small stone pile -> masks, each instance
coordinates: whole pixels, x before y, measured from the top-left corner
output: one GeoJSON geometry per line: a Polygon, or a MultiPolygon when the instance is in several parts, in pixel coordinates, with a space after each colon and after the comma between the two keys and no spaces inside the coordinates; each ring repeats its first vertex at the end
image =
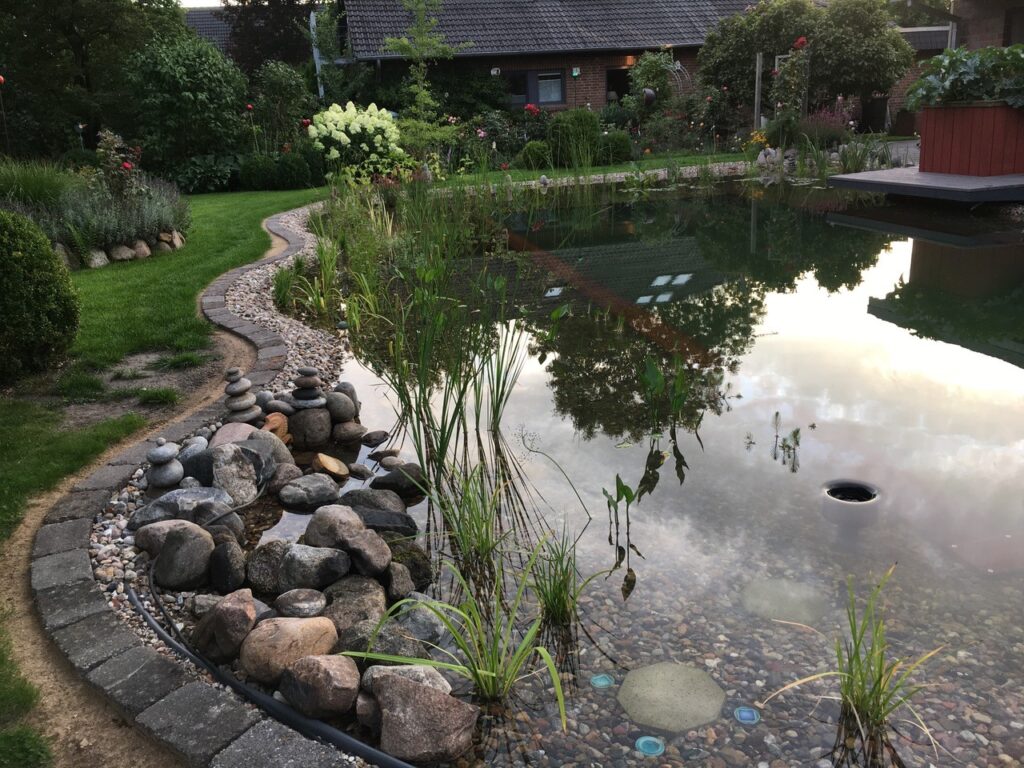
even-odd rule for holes
{"type": "Polygon", "coordinates": [[[323,408],[327,403],[322,391],[323,382],[320,378],[318,368],[305,366],[298,369],[300,375],[295,380],[295,389],[291,392],[294,399],[293,407],[298,410],[314,408],[323,408]]]}
{"type": "Polygon", "coordinates": [[[157,441],[157,445],[149,450],[146,457],[151,466],[146,475],[148,488],[155,490],[169,489],[177,486],[185,476],[183,466],[178,459],[180,448],[176,443],[170,442],[161,437],[157,441]]]}
{"type": "Polygon", "coordinates": [[[255,421],[263,416],[263,410],[258,406],[256,395],[250,392],[252,385],[251,381],[243,377],[240,368],[234,367],[225,372],[225,379],[228,383],[225,389],[225,393],[228,397],[225,403],[230,413],[226,418],[227,422],[242,423],[247,423],[255,421]]]}

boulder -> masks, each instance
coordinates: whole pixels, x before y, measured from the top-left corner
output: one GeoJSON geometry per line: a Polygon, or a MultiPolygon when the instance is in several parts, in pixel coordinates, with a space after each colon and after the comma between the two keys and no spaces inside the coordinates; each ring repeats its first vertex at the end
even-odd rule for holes
{"type": "Polygon", "coordinates": [[[368,620],[375,624],[383,617],[386,611],[386,597],[384,589],[376,580],[365,576],[351,575],[336,582],[323,591],[329,603],[322,614],[331,619],[340,633],[359,622],[368,620]]]}
{"type": "Polygon", "coordinates": [[[326,395],[326,406],[333,422],[338,423],[351,422],[355,420],[357,415],[357,410],[355,404],[348,395],[340,392],[331,392],[326,395]]]}
{"type": "Polygon", "coordinates": [[[236,541],[217,543],[210,557],[209,568],[209,577],[211,588],[222,594],[227,594],[239,589],[245,581],[246,573],[245,553],[236,541]]]}
{"type": "Polygon", "coordinates": [[[374,431],[366,432],[360,439],[363,445],[373,448],[375,448],[387,441],[391,434],[384,430],[376,430],[374,431]]]}
{"type": "Polygon", "coordinates": [[[353,567],[358,573],[369,576],[378,576],[386,571],[392,560],[392,553],[386,542],[379,534],[372,530],[363,530],[349,537],[345,543],[344,549],[349,554],[353,567]]]}
{"type": "MultiPolygon", "coordinates": [[[[256,487],[261,490],[267,487],[272,479],[277,466],[276,447],[267,439],[251,439],[234,444],[241,449],[252,466],[256,476],[256,487]]],[[[294,459],[283,444],[279,446],[286,452],[288,460],[286,463],[293,463],[294,459]]]]}
{"type": "Polygon", "coordinates": [[[271,431],[265,430],[259,430],[252,433],[248,440],[240,443],[243,447],[251,447],[252,442],[257,442],[266,443],[270,448],[271,454],[277,465],[286,464],[295,464],[295,460],[284,441],[278,435],[271,431]]]}
{"type": "Polygon", "coordinates": [[[333,391],[344,394],[349,397],[356,409],[356,417],[358,417],[361,405],[354,386],[349,382],[339,382],[335,387],[333,391]]]}
{"type": "Polygon", "coordinates": [[[388,490],[397,494],[404,502],[409,503],[423,498],[426,485],[426,479],[422,470],[418,464],[412,463],[406,463],[384,475],[376,477],[370,484],[371,489],[388,490]]]}
{"type": "Polygon", "coordinates": [[[389,471],[394,470],[404,465],[405,462],[399,457],[395,456],[386,456],[381,459],[379,463],[382,468],[389,471]]]}
{"type": "Polygon", "coordinates": [[[103,267],[110,263],[106,253],[100,249],[91,249],[83,256],[83,265],[91,269],[103,267]]]}
{"type": "Polygon", "coordinates": [[[209,443],[209,448],[214,448],[220,445],[247,440],[257,429],[252,425],[244,423],[229,423],[224,425],[215,432],[209,443]]]}
{"type": "Polygon", "coordinates": [[[186,528],[193,525],[186,520],[162,520],[145,526],[139,529],[135,535],[135,545],[146,552],[153,558],[158,555],[169,533],[176,528],[186,528]]]}
{"type": "Polygon", "coordinates": [[[365,480],[371,478],[374,474],[372,470],[364,464],[358,463],[348,463],[349,475],[361,480],[365,480]]]}
{"type": "Polygon", "coordinates": [[[177,457],[179,461],[183,462],[187,459],[207,449],[209,446],[208,440],[204,437],[200,436],[195,436],[185,440],[177,457]]]}
{"type": "MultiPolygon", "coordinates": [[[[421,605],[415,607],[411,604],[406,604],[396,616],[394,620],[403,633],[418,640],[434,645],[440,645],[447,633],[445,626],[438,616],[429,609],[421,605]]],[[[410,599],[422,602],[431,602],[431,598],[423,593],[413,591],[406,596],[410,599]]]]}
{"type": "Polygon", "coordinates": [[[280,464],[276,469],[273,477],[267,487],[267,492],[274,495],[278,495],[281,489],[289,483],[303,476],[303,472],[298,466],[294,464],[280,464]]]}
{"type": "Polygon", "coordinates": [[[303,588],[320,589],[333,583],[348,573],[350,566],[350,557],[339,549],[314,547],[294,543],[282,559],[279,573],[278,586],[279,591],[284,592],[294,589],[303,588]]]}
{"type": "Polygon", "coordinates": [[[278,493],[278,497],[281,503],[289,509],[298,512],[313,512],[320,507],[337,502],[339,490],[338,486],[328,475],[317,473],[300,477],[286,484],[278,493]]]}
{"type": "Polygon", "coordinates": [[[400,496],[392,491],[366,488],[349,491],[341,496],[339,503],[350,507],[363,521],[366,527],[378,532],[391,531],[404,536],[414,537],[419,531],[415,521],[406,511],[406,507],[400,496]]]}
{"type": "Polygon", "coordinates": [[[410,539],[394,533],[385,532],[381,535],[387,542],[392,551],[392,561],[402,564],[407,568],[416,589],[422,591],[426,589],[434,581],[434,572],[430,557],[423,548],[410,539]]]}
{"type": "Polygon", "coordinates": [[[134,250],[124,245],[116,245],[111,248],[108,255],[110,260],[120,262],[132,260],[135,256],[134,250]]]}
{"type": "Polygon", "coordinates": [[[292,436],[295,449],[301,451],[316,450],[327,446],[331,437],[331,419],[330,414],[325,408],[304,408],[288,418],[289,431],[292,436]]]}
{"type": "Polygon", "coordinates": [[[195,508],[189,517],[190,521],[205,528],[211,532],[213,527],[227,528],[239,542],[244,541],[245,525],[240,516],[227,505],[219,502],[202,503],[195,508]]]}
{"type": "Polygon", "coordinates": [[[333,442],[343,445],[348,444],[358,443],[367,430],[364,426],[354,421],[338,423],[333,428],[331,435],[333,442]]]}
{"type": "Polygon", "coordinates": [[[171,231],[171,244],[174,249],[182,248],[185,244],[184,237],[176,230],[171,231]]]}
{"type": "Polygon", "coordinates": [[[267,414],[278,413],[283,415],[289,417],[295,414],[296,410],[290,403],[277,398],[276,398],[269,401],[263,409],[267,414]]]}
{"type": "Polygon", "coordinates": [[[392,560],[384,575],[383,581],[386,586],[386,594],[388,602],[392,604],[410,595],[416,589],[407,566],[392,560]]]}
{"type": "Polygon", "coordinates": [[[152,248],[152,251],[156,253],[163,252],[168,252],[173,250],[170,244],[162,241],[157,241],[152,248]]]}
{"type": "Polygon", "coordinates": [[[375,732],[380,728],[380,710],[375,698],[370,694],[360,690],[356,700],[356,715],[358,721],[363,727],[375,732]]]}
{"type": "Polygon", "coordinates": [[[203,594],[200,593],[191,598],[187,604],[192,615],[197,618],[200,618],[224,599],[224,596],[219,595],[203,594]]]}
{"type": "Polygon", "coordinates": [[[214,547],[213,537],[197,525],[189,523],[185,526],[173,528],[165,539],[159,555],[154,562],[154,580],[159,586],[173,590],[184,590],[193,589],[206,583],[209,563],[214,547]]]}
{"type": "Polygon", "coordinates": [[[232,498],[224,491],[218,488],[202,487],[203,488],[177,489],[164,494],[145,506],[135,511],[128,523],[128,529],[134,531],[144,526],[161,520],[178,519],[187,519],[196,507],[205,502],[220,502],[232,506],[232,498]]]}
{"type": "Polygon", "coordinates": [[[282,617],[308,618],[321,615],[327,604],[327,598],[323,593],[317,590],[305,588],[299,588],[282,593],[274,602],[274,608],[282,617]]]}
{"type": "Polygon", "coordinates": [[[442,692],[395,675],[380,677],[375,686],[375,697],[381,713],[380,748],[388,754],[401,760],[420,763],[446,762],[453,761],[472,747],[474,730],[479,714],[478,708],[442,692]]]}
{"type": "Polygon", "coordinates": [[[272,540],[258,546],[249,556],[247,564],[247,579],[255,591],[262,594],[277,594],[281,591],[278,587],[281,564],[291,544],[282,540],[272,540]]]}
{"type": "Polygon", "coordinates": [[[220,664],[229,662],[237,656],[243,642],[256,623],[257,613],[251,590],[241,589],[228,595],[204,613],[192,633],[192,642],[197,652],[211,661],[220,664]]]}
{"type": "Polygon", "coordinates": [[[285,669],[302,657],[323,655],[331,652],[337,641],[337,633],[333,624],[326,617],[310,618],[273,618],[262,621],[249,633],[242,644],[240,654],[241,667],[250,678],[267,685],[276,685],[285,669]]]}
{"type": "Polygon", "coordinates": [[[151,250],[148,244],[143,239],[138,239],[133,243],[132,250],[133,250],[135,259],[143,259],[148,258],[151,254],[151,250]]]}
{"type": "Polygon", "coordinates": [[[213,486],[224,490],[232,497],[235,506],[242,506],[250,503],[258,497],[257,475],[253,464],[244,450],[237,443],[220,444],[212,449],[213,459],[213,486]]]}
{"type": "Polygon", "coordinates": [[[213,480],[213,448],[207,448],[203,450],[190,452],[186,458],[179,458],[185,475],[196,479],[205,486],[212,486],[213,480]]]}
{"type": "Polygon", "coordinates": [[[436,668],[426,665],[401,665],[397,666],[375,665],[366,669],[361,678],[361,688],[369,694],[374,695],[376,691],[376,683],[385,676],[397,676],[418,684],[430,687],[445,694],[451,694],[452,686],[436,668]]]}
{"type": "Polygon", "coordinates": [[[351,508],[336,504],[319,507],[312,516],[303,536],[304,543],[317,547],[330,547],[347,549],[347,544],[353,536],[366,530],[362,520],[351,508]]]}
{"type": "Polygon", "coordinates": [[[338,655],[305,656],[289,665],[281,677],[280,688],[282,694],[294,708],[309,717],[320,718],[342,715],[351,710],[359,693],[360,677],[357,666],[352,659],[338,655]]]}
{"type": "Polygon", "coordinates": [[[77,262],[77,260],[73,258],[69,249],[63,244],[58,242],[53,245],[54,250],[65,266],[70,270],[74,268],[77,262]]]}
{"type": "MultiPolygon", "coordinates": [[[[426,648],[419,642],[405,635],[391,624],[385,624],[378,629],[379,620],[364,620],[354,624],[339,634],[336,652],[371,652],[409,658],[429,658],[426,648]]],[[[364,660],[354,656],[361,670],[373,665],[388,664],[388,662],[364,660]]],[[[332,606],[328,606],[329,612],[332,606]]]]}

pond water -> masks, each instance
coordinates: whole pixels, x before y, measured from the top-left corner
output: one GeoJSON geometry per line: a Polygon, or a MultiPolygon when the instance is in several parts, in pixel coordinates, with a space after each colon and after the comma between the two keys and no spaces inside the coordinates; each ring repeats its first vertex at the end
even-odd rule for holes
{"type": "MultiPolygon", "coordinates": [[[[1024,756],[1024,325],[1017,325],[1024,281],[1024,249],[1012,229],[990,219],[864,202],[850,207],[823,191],[805,189],[771,201],[756,194],[680,195],[649,193],[634,200],[510,222],[513,244],[533,269],[514,286],[530,334],[528,356],[502,420],[503,442],[531,485],[544,526],[578,534],[579,569],[584,576],[617,567],[591,581],[580,603],[581,621],[566,657],[569,728],[563,734],[543,675],[522,683],[507,715],[484,719],[476,765],[814,765],[833,745],[838,704],[819,695],[835,693],[829,682],[811,684],[755,707],[778,687],[834,665],[833,639],[844,628],[847,577],[861,595],[897,561],[883,601],[893,653],[910,657],[943,645],[921,676],[933,685],[918,696],[916,709],[938,743],[937,757],[918,726],[900,721],[897,745],[907,765],[1013,765],[1024,756]],[[677,360],[689,388],[684,406],[671,419],[645,381],[645,364],[677,360]],[[615,493],[616,477],[645,494],[614,524],[602,490],[615,493]],[[866,503],[836,501],[824,492],[836,480],[865,483],[877,496],[866,503]],[[676,681],[669,667],[637,673],[667,661],[705,672],[714,684],[676,681]],[[689,692],[712,708],[703,720],[675,722],[689,692]]],[[[383,424],[394,418],[386,392],[369,371],[353,364],[345,373],[363,389],[365,423],[383,424]]]]}

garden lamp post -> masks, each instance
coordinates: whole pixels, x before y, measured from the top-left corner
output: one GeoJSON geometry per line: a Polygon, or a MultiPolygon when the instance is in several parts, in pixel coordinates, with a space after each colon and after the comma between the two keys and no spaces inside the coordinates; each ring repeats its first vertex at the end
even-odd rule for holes
{"type": "Polygon", "coordinates": [[[83,123],[77,123],[74,125],[74,129],[78,136],[80,142],[80,146],[84,151],[84,142],[83,135],[85,124],[83,123]]]}

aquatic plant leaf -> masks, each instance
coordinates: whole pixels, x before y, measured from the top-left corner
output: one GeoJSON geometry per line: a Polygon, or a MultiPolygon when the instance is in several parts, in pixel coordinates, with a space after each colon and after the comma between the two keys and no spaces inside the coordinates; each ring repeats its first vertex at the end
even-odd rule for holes
{"type": "Polygon", "coordinates": [[[624,601],[628,599],[634,590],[636,585],[636,572],[631,568],[629,568],[624,578],[621,590],[624,601]]]}
{"type": "Polygon", "coordinates": [[[616,561],[614,566],[612,570],[618,569],[622,564],[626,557],[626,549],[620,545],[617,548],[617,552],[616,561]]]}

